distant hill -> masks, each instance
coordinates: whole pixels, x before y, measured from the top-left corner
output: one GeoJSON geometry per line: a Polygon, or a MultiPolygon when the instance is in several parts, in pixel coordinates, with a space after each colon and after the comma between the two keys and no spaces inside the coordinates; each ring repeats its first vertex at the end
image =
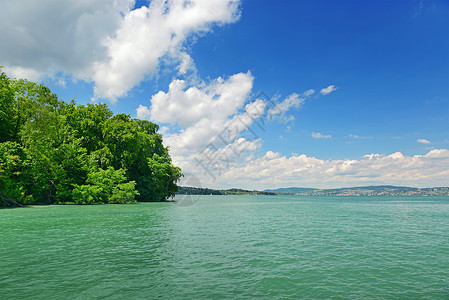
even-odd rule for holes
{"type": "Polygon", "coordinates": [[[178,190],[177,194],[190,195],[222,195],[222,193],[218,190],[210,189],[206,188],[188,187],[178,186],[178,190]]]}
{"type": "Polygon", "coordinates": [[[293,194],[305,192],[309,192],[317,190],[318,189],[312,188],[304,188],[294,187],[290,187],[288,188],[269,189],[264,190],[264,192],[278,193],[293,194]]]}
{"type": "Polygon", "coordinates": [[[259,191],[253,190],[253,191],[241,189],[234,188],[225,190],[218,190],[206,188],[188,187],[179,186],[177,195],[178,194],[201,195],[275,195],[275,193],[268,192],[264,191],[259,191]]]}
{"type": "Polygon", "coordinates": [[[188,187],[179,186],[177,194],[202,195],[290,195],[313,196],[402,196],[425,195],[449,195],[449,187],[419,188],[399,186],[382,185],[380,186],[367,186],[330,189],[304,188],[295,187],[272,189],[268,189],[263,191],[239,189],[235,188],[224,190],[219,190],[206,188],[188,187]]]}
{"type": "Polygon", "coordinates": [[[332,189],[301,188],[294,187],[264,190],[267,192],[278,193],[287,193],[297,195],[311,196],[314,195],[334,195],[338,196],[347,195],[363,196],[398,195],[449,195],[449,187],[421,188],[408,187],[400,186],[382,185],[380,186],[369,186],[355,187],[332,189]]]}

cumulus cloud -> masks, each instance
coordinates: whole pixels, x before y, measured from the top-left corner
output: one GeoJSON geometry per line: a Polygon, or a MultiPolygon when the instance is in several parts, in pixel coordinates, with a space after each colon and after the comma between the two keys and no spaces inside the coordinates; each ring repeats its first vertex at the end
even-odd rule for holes
{"type": "Polygon", "coordinates": [[[206,119],[208,123],[221,122],[217,125],[223,125],[228,116],[235,114],[244,104],[253,86],[253,77],[249,71],[248,73],[238,73],[226,79],[220,77],[212,81],[208,84],[204,84],[197,86],[187,87],[187,83],[183,80],[176,80],[172,81],[167,92],[161,91],[151,97],[151,120],[155,122],[177,124],[183,128],[191,127],[206,119]]]}
{"type": "Polygon", "coordinates": [[[329,135],[324,135],[318,132],[312,132],[312,135],[311,136],[315,139],[328,139],[332,137],[329,133],[329,135]]]}
{"type": "Polygon", "coordinates": [[[140,106],[136,109],[137,118],[143,120],[147,119],[150,115],[150,111],[148,107],[142,105],[138,105],[140,106]]]}
{"type": "MultiPolygon", "coordinates": [[[[172,1],[152,1],[148,7],[143,7],[129,12],[123,19],[123,21],[113,37],[109,38],[105,43],[108,50],[108,59],[95,64],[93,78],[96,84],[94,91],[96,95],[113,99],[122,96],[145,77],[151,75],[156,71],[159,64],[159,59],[170,52],[184,53],[179,49],[184,41],[193,33],[200,33],[208,31],[213,24],[222,24],[235,21],[238,17],[238,1],[228,0],[194,0],[187,2],[183,0],[174,0],[172,1]]],[[[185,72],[187,66],[191,65],[185,53],[182,56],[180,72],[185,72]]]]}
{"type": "MultiPolygon", "coordinates": [[[[209,82],[196,83],[192,85],[183,80],[176,79],[171,82],[167,91],[160,91],[151,97],[149,109],[150,120],[160,124],[170,124],[173,130],[166,131],[164,135],[164,141],[169,147],[174,163],[178,165],[186,172],[198,175],[198,171],[205,175],[214,173],[214,176],[203,176],[202,180],[209,180],[225,171],[232,166],[236,166],[243,161],[250,161],[262,145],[262,140],[256,132],[257,128],[264,131],[265,120],[276,120],[282,122],[293,116],[285,114],[295,108],[299,108],[305,99],[294,93],[279,102],[275,99],[268,100],[264,95],[250,99],[254,78],[251,72],[234,74],[228,78],[220,77],[209,82]]],[[[137,111],[146,112],[146,107],[141,105],[137,111]]]]}
{"type": "Polygon", "coordinates": [[[179,74],[184,74],[195,67],[184,47],[185,41],[194,35],[208,32],[213,26],[234,22],[239,19],[239,0],[175,0],[169,1],[157,0],[151,1],[148,7],[144,6],[133,10],[135,0],[109,0],[87,1],[69,0],[65,1],[53,0],[36,1],[32,0],[0,1],[0,34],[2,38],[2,47],[0,47],[0,63],[11,76],[25,76],[31,80],[44,76],[52,77],[63,74],[87,81],[93,81],[95,97],[113,100],[126,95],[128,91],[138,84],[146,77],[154,75],[160,66],[161,59],[165,56],[178,57],[175,61],[179,74]]]}
{"type": "Polygon", "coordinates": [[[334,85],[329,85],[328,87],[321,89],[320,93],[323,95],[327,95],[334,91],[338,89],[339,88],[334,85]]]}
{"type": "Polygon", "coordinates": [[[31,68],[28,68],[16,66],[8,66],[4,67],[2,71],[3,71],[10,75],[11,77],[16,78],[25,78],[31,81],[36,81],[34,82],[41,80],[42,76],[43,75],[39,72],[31,68]]]}
{"type": "Polygon", "coordinates": [[[432,143],[428,140],[424,139],[418,139],[417,142],[419,143],[426,144],[430,144],[432,143]]]}
{"type": "Polygon", "coordinates": [[[389,155],[383,154],[374,154],[366,155],[359,159],[351,160],[324,160],[302,154],[288,157],[276,152],[269,151],[263,156],[249,162],[245,165],[231,168],[223,175],[230,184],[234,183],[240,186],[249,186],[262,189],[267,187],[284,186],[305,186],[322,188],[348,186],[380,184],[409,185],[413,183],[419,186],[430,186],[447,185],[447,178],[449,178],[449,149],[434,149],[424,155],[405,156],[400,151],[389,155]]]}
{"type": "MultiPolygon", "coordinates": [[[[180,130],[168,131],[164,136],[164,143],[169,146],[173,161],[181,167],[186,172],[194,173],[199,168],[196,163],[198,156],[209,157],[214,157],[218,155],[222,158],[227,156],[231,162],[233,156],[230,150],[237,152],[238,159],[244,151],[252,151],[261,146],[261,140],[256,136],[245,136],[241,134],[265,113],[266,103],[261,99],[256,99],[247,103],[253,84],[254,79],[251,72],[234,74],[228,78],[218,78],[207,83],[201,83],[190,87],[184,80],[173,80],[167,92],[161,91],[151,97],[150,120],[158,123],[169,124],[180,130]]],[[[213,166],[209,168],[217,168],[213,166]]]]}
{"type": "Polygon", "coordinates": [[[70,74],[77,78],[89,80],[93,63],[104,58],[107,49],[102,41],[108,36],[112,36],[121,23],[121,15],[129,12],[133,2],[125,0],[119,1],[100,0],[96,1],[85,1],[69,0],[65,1],[51,0],[38,1],[30,0],[21,0],[19,1],[0,1],[0,34],[2,38],[2,45],[0,49],[0,63],[10,75],[36,80],[45,75],[53,76],[59,72],[70,74]]]}
{"type": "Polygon", "coordinates": [[[426,158],[439,159],[449,159],[449,151],[445,149],[433,149],[425,155],[426,158]]]}
{"type": "MultiPolygon", "coordinates": [[[[313,95],[313,90],[309,90],[301,95],[293,93],[282,100],[279,95],[270,100],[263,94],[250,100],[254,78],[251,72],[234,74],[228,78],[220,77],[211,81],[190,83],[185,80],[176,79],[171,82],[167,91],[160,91],[151,97],[149,108],[150,120],[160,124],[169,124],[164,133],[164,143],[169,146],[174,163],[182,168],[184,172],[191,173],[200,176],[199,172],[203,172],[202,180],[204,184],[213,182],[216,177],[225,172],[231,167],[240,165],[240,163],[252,161],[261,148],[263,142],[259,135],[264,129],[265,121],[277,121],[283,123],[293,120],[294,116],[290,114],[293,109],[299,109],[309,95],[313,95]]],[[[142,105],[138,108],[138,113],[147,115],[147,107],[142,105]]],[[[331,136],[314,133],[318,137],[327,139],[331,136]]]]}

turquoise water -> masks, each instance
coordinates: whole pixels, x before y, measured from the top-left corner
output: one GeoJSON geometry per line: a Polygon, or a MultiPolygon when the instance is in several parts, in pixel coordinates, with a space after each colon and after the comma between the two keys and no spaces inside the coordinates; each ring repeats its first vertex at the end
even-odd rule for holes
{"type": "Polygon", "coordinates": [[[141,298],[188,299],[216,298],[339,299],[449,299],[449,197],[310,197],[286,196],[203,196],[190,203],[184,197],[180,205],[172,203],[144,203],[133,205],[73,206],[39,206],[0,210],[0,299],[137,299],[141,298]]]}

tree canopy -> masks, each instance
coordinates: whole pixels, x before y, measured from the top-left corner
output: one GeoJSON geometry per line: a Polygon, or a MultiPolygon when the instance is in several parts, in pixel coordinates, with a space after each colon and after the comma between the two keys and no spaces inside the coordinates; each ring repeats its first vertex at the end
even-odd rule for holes
{"type": "Polygon", "coordinates": [[[45,86],[24,80],[13,80],[0,70],[0,206],[37,203],[48,204],[64,204],[131,203],[137,201],[161,201],[173,196],[177,191],[176,183],[182,175],[179,167],[173,165],[167,148],[163,144],[162,136],[157,133],[159,126],[149,121],[134,119],[125,114],[114,115],[106,104],[97,104],[77,105],[73,99],[69,104],[61,100],[45,86]]]}

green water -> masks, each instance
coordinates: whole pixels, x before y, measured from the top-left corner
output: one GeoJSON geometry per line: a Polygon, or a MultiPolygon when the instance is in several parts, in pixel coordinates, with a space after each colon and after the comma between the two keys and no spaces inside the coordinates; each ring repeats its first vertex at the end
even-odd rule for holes
{"type": "Polygon", "coordinates": [[[173,203],[143,203],[135,205],[71,206],[40,206],[0,210],[0,299],[154,299],[251,298],[290,299],[449,299],[449,197],[358,197],[232,196],[203,196],[192,205],[177,205],[173,203]]]}

